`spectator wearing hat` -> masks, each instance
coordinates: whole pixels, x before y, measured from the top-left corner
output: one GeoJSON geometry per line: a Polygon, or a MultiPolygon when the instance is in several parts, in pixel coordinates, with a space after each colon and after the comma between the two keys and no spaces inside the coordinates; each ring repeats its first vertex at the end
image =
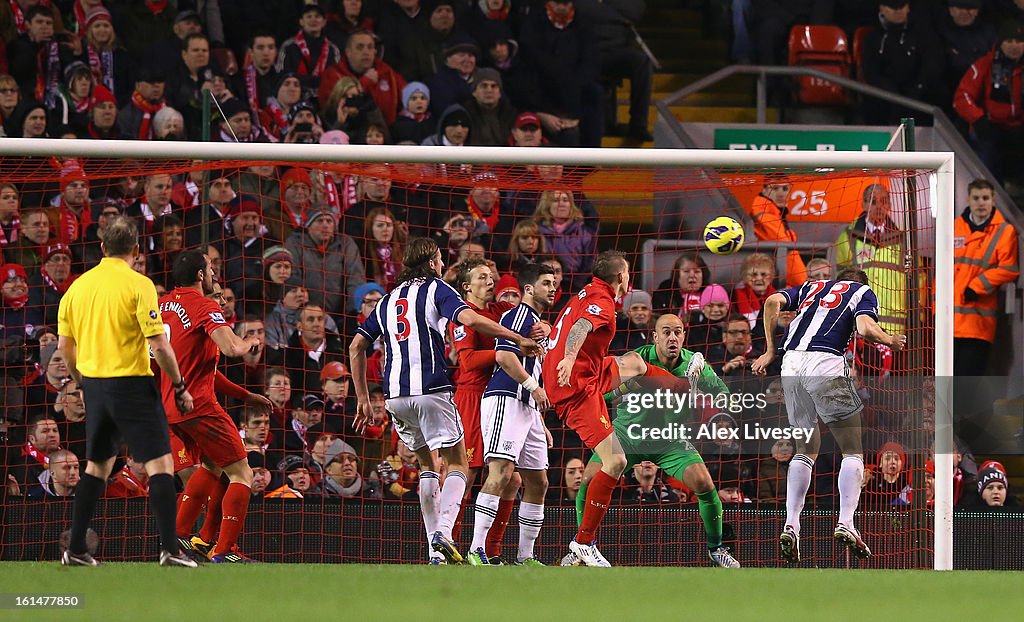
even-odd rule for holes
{"type": "Polygon", "coordinates": [[[304,88],[315,94],[326,73],[327,68],[339,62],[341,54],[337,46],[325,36],[326,13],[316,1],[304,4],[298,23],[300,28],[294,37],[281,44],[278,56],[276,70],[281,73],[292,72],[299,76],[304,88]]]}
{"type": "Polygon", "coordinates": [[[358,31],[350,35],[344,51],[344,57],[337,63],[326,68],[319,90],[319,101],[326,101],[331,98],[332,91],[337,81],[346,76],[351,76],[359,82],[362,91],[370,95],[383,115],[385,123],[389,125],[395,122],[401,103],[401,94],[406,84],[405,79],[392,67],[377,57],[377,44],[375,36],[370,32],[358,31]]]}
{"type": "Polygon", "coordinates": [[[220,112],[215,113],[215,130],[210,138],[215,142],[265,143],[274,141],[258,123],[253,123],[251,112],[242,100],[232,97],[220,103],[220,112]]]}
{"type": "Polygon", "coordinates": [[[320,374],[321,386],[325,404],[324,417],[325,428],[329,431],[339,434],[347,432],[345,425],[347,416],[355,414],[355,405],[354,396],[350,394],[351,384],[351,375],[346,365],[342,362],[332,361],[325,365],[320,374]]]}
{"type": "Polygon", "coordinates": [[[268,308],[272,308],[275,301],[281,300],[284,285],[293,275],[293,259],[290,251],[281,245],[276,245],[266,249],[263,254],[264,276],[264,298],[268,305],[268,308]]]}
{"type": "Polygon", "coordinates": [[[470,116],[472,126],[475,130],[469,144],[479,146],[504,146],[508,144],[508,140],[518,113],[502,95],[502,79],[499,72],[492,68],[481,68],[476,70],[472,80],[473,88],[472,95],[462,102],[470,116]]]}
{"type": "Polygon", "coordinates": [[[122,107],[118,114],[118,127],[122,139],[133,140],[154,140],[153,121],[153,116],[167,104],[165,98],[166,74],[154,68],[143,66],[137,73],[135,88],[130,97],[129,103],[122,107]]]}
{"type": "Polygon", "coordinates": [[[866,468],[862,484],[864,507],[884,510],[892,507],[909,505],[912,497],[912,486],[907,467],[905,450],[902,445],[894,441],[888,441],[881,446],[877,454],[876,469],[866,468]]]}
{"type": "Polygon", "coordinates": [[[593,31],[588,23],[577,15],[572,1],[559,0],[546,3],[545,10],[532,12],[522,26],[520,37],[523,52],[540,78],[539,86],[545,97],[545,109],[558,110],[571,119],[579,120],[581,146],[599,147],[604,128],[604,90],[600,82],[600,60],[593,31]]]}
{"type": "Polygon", "coordinates": [[[978,59],[962,77],[954,98],[954,107],[958,115],[970,126],[968,138],[982,162],[1001,180],[1007,172],[1016,170],[1014,163],[1022,159],[1020,145],[1024,132],[1024,100],[1022,96],[1024,65],[1024,23],[1014,20],[1005,20],[998,27],[998,43],[990,52],[978,59]]]}
{"type": "Polygon", "coordinates": [[[460,103],[472,95],[473,87],[473,79],[480,53],[479,47],[469,36],[461,33],[452,38],[449,45],[444,52],[444,63],[428,81],[431,92],[430,109],[435,116],[439,115],[452,104],[460,103]]]}
{"type": "Polygon", "coordinates": [[[302,231],[305,217],[310,208],[313,188],[313,184],[308,170],[300,167],[294,167],[285,171],[281,178],[280,185],[281,202],[266,205],[265,210],[266,224],[275,239],[286,240],[293,232],[302,231]]]}
{"type": "Polygon", "coordinates": [[[1019,504],[1015,496],[1009,494],[1009,483],[1006,473],[995,466],[989,466],[979,470],[976,489],[979,499],[976,507],[980,509],[1007,508],[1007,507],[1016,509],[1019,504]]]}
{"type": "Polygon", "coordinates": [[[310,302],[318,305],[331,315],[342,315],[350,304],[356,288],[365,283],[365,271],[358,247],[349,236],[338,232],[338,220],[328,208],[320,207],[307,211],[303,230],[293,232],[288,238],[285,245],[293,256],[295,269],[300,272],[304,286],[308,288],[310,302]]]}
{"type": "Polygon", "coordinates": [[[49,123],[51,127],[66,127],[83,128],[87,125],[90,111],[95,104],[93,92],[96,86],[96,80],[90,67],[81,61],[76,61],[67,65],[63,72],[63,82],[55,86],[53,92],[47,94],[47,100],[50,111],[50,118],[49,123]]]}
{"type": "Polygon", "coordinates": [[[24,338],[30,334],[35,326],[42,324],[42,316],[36,308],[28,305],[29,295],[29,288],[28,277],[24,268],[20,264],[8,263],[0,266],[0,292],[3,296],[0,300],[0,343],[7,343],[8,337],[14,336],[24,338]]]}
{"type": "Polygon", "coordinates": [[[90,207],[90,189],[88,177],[77,159],[65,160],[60,174],[59,193],[50,200],[48,214],[51,221],[51,228],[62,243],[70,245],[83,239],[86,228],[92,223],[92,215],[90,207]]]}
{"type": "Polygon", "coordinates": [[[522,299],[522,293],[519,288],[517,278],[511,274],[505,274],[496,282],[494,300],[497,303],[508,303],[512,308],[518,305],[522,299]]]}
{"type": "Polygon", "coordinates": [[[166,36],[161,37],[147,47],[143,55],[142,63],[159,69],[168,74],[175,71],[181,56],[182,45],[185,38],[192,34],[202,34],[204,30],[198,13],[193,10],[181,10],[175,15],[171,28],[171,32],[166,36]]]}
{"type": "Polygon", "coordinates": [[[128,53],[115,33],[111,13],[98,2],[85,11],[79,35],[83,37],[91,67],[96,74],[99,84],[112,93],[118,102],[127,102],[130,98],[132,87],[131,77],[133,65],[128,53]]]}
{"type": "Polygon", "coordinates": [[[936,8],[935,27],[945,57],[944,80],[944,107],[948,113],[955,116],[952,107],[953,96],[961,80],[972,64],[992,50],[998,39],[996,28],[987,16],[980,16],[982,0],[947,0],[944,6],[936,8]]]}
{"type": "Polygon", "coordinates": [[[730,308],[730,300],[727,290],[720,284],[709,284],[700,294],[699,303],[701,311],[697,313],[691,313],[686,331],[685,342],[687,348],[707,355],[711,346],[722,343],[723,339],[722,329],[722,321],[728,317],[730,308]]]}
{"type": "MultiPolygon", "coordinates": [[[[887,91],[932,104],[942,105],[942,63],[934,60],[943,56],[935,34],[928,25],[926,15],[912,14],[909,0],[882,0],[879,4],[879,25],[869,30],[864,39],[861,65],[865,82],[887,91]]],[[[875,98],[867,98],[864,102],[865,119],[870,124],[894,124],[910,112],[899,105],[875,98]]]]}
{"type": "Polygon", "coordinates": [[[118,139],[120,134],[117,125],[117,118],[118,112],[116,98],[105,86],[99,85],[93,91],[94,104],[89,114],[87,123],[81,130],[86,138],[101,140],[118,139]]]}
{"type": "Polygon", "coordinates": [[[436,133],[424,140],[422,145],[431,146],[466,146],[471,135],[472,122],[468,112],[460,104],[452,104],[438,118],[436,133]]]}
{"type": "Polygon", "coordinates": [[[288,116],[288,125],[283,140],[286,143],[317,144],[324,131],[321,121],[312,102],[303,100],[292,107],[288,116]]]}
{"type": "Polygon", "coordinates": [[[261,313],[263,302],[263,255],[265,250],[278,242],[266,236],[267,228],[262,224],[263,217],[261,205],[253,196],[239,194],[229,203],[227,218],[229,233],[224,240],[224,283],[230,286],[238,297],[244,309],[244,313],[261,313]]]}
{"type": "Polygon", "coordinates": [[[4,122],[4,131],[7,137],[18,138],[45,138],[49,136],[47,107],[42,103],[34,100],[23,100],[17,105],[12,113],[4,122]]]}
{"type": "Polygon", "coordinates": [[[621,354],[635,349],[650,342],[653,327],[651,323],[652,317],[652,302],[651,295],[643,290],[635,289],[625,295],[622,302],[622,311],[616,316],[616,331],[609,350],[614,354],[621,354]]]}
{"type": "Polygon", "coordinates": [[[392,138],[397,145],[409,141],[419,145],[434,131],[434,125],[429,108],[430,100],[430,90],[427,85],[421,82],[414,81],[407,84],[402,92],[402,108],[396,120],[391,127],[392,138]]]}
{"type": "Polygon", "coordinates": [[[524,147],[537,147],[541,146],[545,143],[540,118],[536,113],[530,112],[523,112],[516,116],[508,137],[508,144],[511,146],[524,147]]]}
{"type": "Polygon", "coordinates": [[[307,462],[311,460],[309,456],[317,439],[324,433],[323,420],[324,402],[318,395],[311,393],[306,394],[298,393],[292,395],[291,404],[291,418],[286,423],[283,430],[277,430],[271,429],[272,437],[268,450],[285,454],[287,459],[298,457],[307,462]]]}
{"type": "Polygon", "coordinates": [[[292,108],[302,100],[303,90],[302,83],[298,75],[293,72],[275,73],[277,81],[273,91],[273,95],[266,98],[261,104],[258,115],[261,124],[269,134],[282,141],[287,134],[291,123],[290,115],[292,108]]]}
{"type": "Polygon", "coordinates": [[[311,493],[316,494],[311,489],[313,485],[308,463],[302,456],[294,455],[288,455],[277,464],[279,473],[272,476],[265,498],[302,499],[306,495],[311,493]]]}
{"type": "Polygon", "coordinates": [[[360,472],[360,457],[352,446],[339,439],[337,443],[341,445],[338,453],[327,462],[325,469],[325,476],[321,483],[321,488],[324,494],[349,499],[381,499],[381,492],[378,481],[374,479],[364,479],[360,472]]]}
{"type": "Polygon", "coordinates": [[[42,264],[38,273],[34,273],[28,280],[29,292],[28,305],[30,309],[30,315],[34,312],[37,316],[42,318],[44,323],[55,326],[57,319],[57,311],[61,298],[76,277],[72,272],[72,253],[70,247],[61,243],[55,243],[47,246],[42,254],[42,264]]]}
{"type": "Polygon", "coordinates": [[[408,80],[427,81],[445,64],[445,52],[460,33],[456,23],[456,0],[430,0],[422,11],[428,15],[425,27],[413,29],[407,38],[399,41],[394,64],[399,73],[408,80]]]}

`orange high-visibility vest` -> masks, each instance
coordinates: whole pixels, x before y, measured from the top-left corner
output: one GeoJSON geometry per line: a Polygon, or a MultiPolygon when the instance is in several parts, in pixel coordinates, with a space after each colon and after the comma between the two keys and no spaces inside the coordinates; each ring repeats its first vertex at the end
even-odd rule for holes
{"type": "Polygon", "coordinates": [[[965,214],[954,221],[954,337],[981,339],[992,343],[995,339],[998,311],[998,289],[1000,285],[1016,280],[1019,276],[1017,232],[997,210],[983,230],[973,231],[965,214]],[[979,295],[979,299],[968,303],[964,298],[964,291],[969,287],[979,295]]]}
{"type": "MultiPolygon", "coordinates": [[[[781,209],[766,197],[759,195],[754,200],[749,210],[754,223],[755,237],[761,241],[784,242],[797,242],[797,235],[789,228],[781,209]]],[[[786,279],[786,286],[795,287],[803,284],[807,278],[805,264],[799,252],[794,249],[787,252],[786,279]]]]}

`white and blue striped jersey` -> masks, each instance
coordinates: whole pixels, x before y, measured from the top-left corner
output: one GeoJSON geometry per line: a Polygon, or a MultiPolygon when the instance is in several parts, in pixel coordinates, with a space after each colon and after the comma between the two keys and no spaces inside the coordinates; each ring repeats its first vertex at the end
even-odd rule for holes
{"type": "Polygon", "coordinates": [[[788,329],[783,346],[784,350],[827,352],[840,355],[845,352],[856,329],[856,316],[866,315],[877,321],[878,317],[878,303],[876,295],[869,286],[857,282],[828,280],[824,281],[809,281],[799,286],[778,291],[787,299],[782,310],[799,312],[788,329]]]}
{"type": "MultiPolygon", "coordinates": [[[[495,365],[494,372],[484,392],[483,397],[502,395],[515,398],[536,409],[537,405],[531,393],[527,391],[517,382],[499,365],[495,365]]],[[[541,319],[535,310],[523,302],[505,312],[500,319],[500,324],[506,328],[523,336],[528,335],[534,324],[538,323],[541,319]]],[[[543,385],[541,377],[541,359],[537,357],[525,357],[516,343],[500,338],[496,340],[495,351],[507,351],[518,355],[526,373],[543,385]]]]}
{"type": "Polygon", "coordinates": [[[372,342],[383,336],[384,351],[383,387],[385,398],[409,397],[454,390],[449,377],[445,353],[444,335],[448,322],[457,322],[458,314],[469,308],[457,291],[438,277],[427,280],[415,280],[401,283],[379,301],[373,314],[358,327],[357,332],[372,342]]]}

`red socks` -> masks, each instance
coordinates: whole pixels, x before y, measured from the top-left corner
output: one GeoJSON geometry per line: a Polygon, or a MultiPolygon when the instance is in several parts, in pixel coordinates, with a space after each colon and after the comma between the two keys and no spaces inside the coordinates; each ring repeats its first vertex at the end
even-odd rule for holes
{"type": "Polygon", "coordinates": [[[176,517],[176,536],[181,537],[187,537],[191,535],[198,517],[210,496],[214,494],[219,483],[219,478],[205,468],[199,467],[188,481],[184,492],[181,496],[176,517]]]}
{"type": "Polygon", "coordinates": [[[582,520],[575,539],[578,544],[592,544],[596,539],[596,532],[607,510],[618,481],[601,469],[592,479],[587,490],[584,510],[582,520]]]}
{"type": "Polygon", "coordinates": [[[502,540],[513,510],[515,499],[500,499],[495,520],[493,522],[487,534],[485,548],[486,555],[490,558],[500,556],[502,548],[502,540]]]}
{"type": "Polygon", "coordinates": [[[203,524],[199,534],[203,541],[211,544],[217,540],[222,520],[222,501],[229,485],[221,478],[218,482],[217,488],[210,496],[203,524]]]}
{"type": "Polygon", "coordinates": [[[222,507],[223,516],[220,528],[220,534],[213,554],[219,555],[230,552],[235,546],[244,523],[251,494],[250,487],[242,483],[232,482],[228,486],[223,498],[222,507]]]}

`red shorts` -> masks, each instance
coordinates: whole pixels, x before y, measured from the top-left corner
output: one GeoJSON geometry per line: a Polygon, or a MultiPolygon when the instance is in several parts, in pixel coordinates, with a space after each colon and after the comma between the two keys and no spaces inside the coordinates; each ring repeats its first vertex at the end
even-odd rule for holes
{"type": "Polygon", "coordinates": [[[469,468],[482,468],[484,464],[483,457],[483,448],[481,426],[481,404],[483,397],[483,390],[474,387],[466,388],[458,386],[454,394],[454,401],[464,427],[464,436],[469,468]]]}
{"type": "Polygon", "coordinates": [[[593,449],[614,431],[603,395],[619,385],[619,371],[614,357],[605,357],[596,381],[581,388],[571,398],[554,405],[558,417],[576,432],[588,448],[593,449]]]}
{"type": "Polygon", "coordinates": [[[174,473],[175,473],[194,466],[200,463],[200,456],[194,447],[187,446],[175,433],[172,428],[169,434],[174,473]]]}
{"type": "Polygon", "coordinates": [[[172,432],[180,437],[186,447],[222,468],[240,460],[246,459],[246,453],[243,442],[233,421],[225,411],[218,409],[208,415],[201,415],[171,425],[172,432]]]}

